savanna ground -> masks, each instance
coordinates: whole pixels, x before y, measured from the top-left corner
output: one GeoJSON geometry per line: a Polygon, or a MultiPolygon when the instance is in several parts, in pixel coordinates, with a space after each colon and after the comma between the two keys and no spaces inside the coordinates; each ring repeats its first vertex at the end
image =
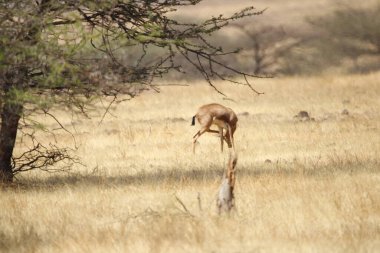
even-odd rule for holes
{"type": "MultiPolygon", "coordinates": [[[[203,81],[183,83],[190,86],[162,87],[161,93],[147,92],[133,100],[119,104],[99,123],[108,104],[98,103],[92,114],[92,119],[77,118],[66,112],[57,112],[57,117],[73,134],[60,130],[54,135],[40,135],[47,143],[56,141],[63,145],[78,146],[77,154],[85,166],[75,165],[70,171],[56,174],[33,172],[20,175],[12,186],[0,188],[0,252],[380,252],[380,73],[361,75],[334,75],[330,73],[319,77],[285,77],[253,80],[255,88],[266,93],[256,97],[248,88],[219,82],[217,86],[228,95],[228,100],[224,99],[203,81]],[[220,153],[219,139],[208,133],[201,137],[194,156],[191,151],[191,139],[200,126],[190,127],[191,119],[199,105],[216,101],[234,109],[240,119],[235,138],[238,155],[236,195],[236,209],[229,215],[218,215],[215,204],[216,196],[228,158],[228,152],[220,153]],[[292,117],[302,110],[308,111],[314,120],[300,121],[292,117]],[[348,114],[341,114],[346,109],[348,114]]],[[[258,0],[253,3],[259,10],[269,7],[264,15],[255,17],[254,22],[304,29],[305,17],[330,11],[344,2],[356,5],[355,1],[314,1],[278,0],[270,1],[258,0]]],[[[197,18],[222,13],[252,4],[246,0],[233,1],[209,0],[196,9],[197,18]]],[[[39,119],[52,129],[60,127],[50,117],[39,119]]],[[[194,18],[194,8],[180,14],[194,18]]]]}
{"type": "MultiPolygon", "coordinates": [[[[161,93],[148,92],[111,110],[99,126],[105,105],[92,120],[80,120],[67,116],[65,112],[58,113],[58,119],[69,124],[79,148],[77,152],[86,166],[76,166],[70,173],[52,174],[30,173],[19,176],[13,187],[2,188],[0,196],[0,252],[7,252],[380,252],[380,85],[380,72],[368,75],[278,78],[255,80],[255,87],[266,95],[256,96],[246,87],[222,83],[216,83],[232,100],[225,100],[202,81],[188,86],[163,87],[161,93]],[[215,204],[216,195],[229,152],[220,153],[219,139],[208,133],[201,137],[194,156],[191,152],[191,138],[200,126],[190,127],[190,121],[198,106],[211,102],[218,102],[233,108],[240,118],[235,138],[239,158],[237,167],[236,208],[230,215],[218,215],[215,204]],[[307,110],[315,120],[300,121],[292,117],[301,110],[307,110]],[[349,115],[341,114],[345,108],[349,115]]],[[[68,145],[75,145],[73,137],[64,131],[58,131],[55,138],[68,145]]],[[[45,140],[54,141],[54,136],[46,135],[45,140]]],[[[46,124],[53,126],[54,122],[47,118],[46,124]]]]}

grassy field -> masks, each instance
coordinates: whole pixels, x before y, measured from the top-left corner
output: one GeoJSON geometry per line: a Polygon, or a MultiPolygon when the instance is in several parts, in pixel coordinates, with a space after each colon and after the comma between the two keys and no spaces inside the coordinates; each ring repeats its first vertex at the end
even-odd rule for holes
{"type": "MultiPolygon", "coordinates": [[[[133,100],[120,104],[99,124],[103,109],[91,120],[81,120],[69,117],[62,111],[57,116],[74,133],[79,155],[86,166],[76,166],[70,173],[52,174],[31,173],[20,176],[13,186],[1,189],[0,200],[0,252],[7,252],[380,252],[380,84],[380,72],[370,75],[263,79],[255,80],[255,88],[266,93],[257,97],[245,87],[216,83],[229,96],[226,101],[203,82],[191,83],[189,87],[163,87],[160,94],[148,92],[133,100]],[[239,158],[237,167],[236,208],[230,215],[218,215],[215,204],[216,195],[228,156],[227,150],[222,154],[219,149],[219,139],[209,133],[201,137],[194,156],[191,152],[191,138],[200,126],[190,127],[190,120],[199,106],[211,102],[218,102],[233,108],[240,118],[235,138],[239,158]],[[299,121],[293,117],[301,110],[307,110],[315,120],[299,121]],[[341,114],[345,108],[349,115],[341,114]]],[[[73,137],[64,132],[57,132],[57,141],[74,146],[73,137]]],[[[45,141],[53,141],[52,136],[45,136],[45,141]]]]}

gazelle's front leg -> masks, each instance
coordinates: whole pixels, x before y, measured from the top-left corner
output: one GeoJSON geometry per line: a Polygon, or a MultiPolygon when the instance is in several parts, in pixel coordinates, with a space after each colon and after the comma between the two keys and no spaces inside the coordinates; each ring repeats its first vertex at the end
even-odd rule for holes
{"type": "Polygon", "coordinates": [[[235,153],[234,138],[233,140],[232,130],[229,124],[226,123],[225,126],[226,126],[226,130],[225,139],[227,143],[229,148],[232,148],[235,153]]]}
{"type": "Polygon", "coordinates": [[[218,126],[220,139],[221,145],[221,152],[223,152],[223,145],[224,141],[223,128],[218,126]]]}
{"type": "Polygon", "coordinates": [[[229,125],[229,129],[228,129],[230,141],[232,145],[232,148],[235,155],[236,153],[235,148],[233,135],[231,127],[229,125]]]}

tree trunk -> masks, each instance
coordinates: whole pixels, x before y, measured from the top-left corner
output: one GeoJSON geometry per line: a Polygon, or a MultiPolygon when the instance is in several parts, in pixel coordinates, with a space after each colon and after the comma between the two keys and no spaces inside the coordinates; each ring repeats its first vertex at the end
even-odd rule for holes
{"type": "Polygon", "coordinates": [[[13,176],[12,165],[11,161],[16,139],[19,121],[23,109],[22,105],[14,101],[9,101],[7,98],[6,101],[3,101],[1,116],[0,141],[0,183],[9,183],[13,181],[13,176]]]}

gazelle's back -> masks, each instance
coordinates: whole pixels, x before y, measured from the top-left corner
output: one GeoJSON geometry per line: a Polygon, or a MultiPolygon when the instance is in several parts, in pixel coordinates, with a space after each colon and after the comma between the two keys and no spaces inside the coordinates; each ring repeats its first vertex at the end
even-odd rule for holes
{"type": "Polygon", "coordinates": [[[197,113],[197,117],[198,119],[203,117],[206,115],[208,115],[217,119],[227,122],[231,122],[236,123],[237,121],[237,117],[235,113],[229,108],[222,105],[215,103],[210,104],[204,105],[200,107],[197,113]]]}

